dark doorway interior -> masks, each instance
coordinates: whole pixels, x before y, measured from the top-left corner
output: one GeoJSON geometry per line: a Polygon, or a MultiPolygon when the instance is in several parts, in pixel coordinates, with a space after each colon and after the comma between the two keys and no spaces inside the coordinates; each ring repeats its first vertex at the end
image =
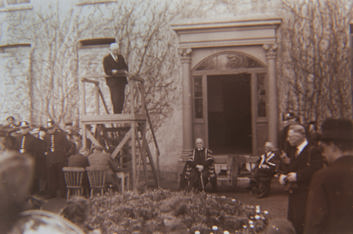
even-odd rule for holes
{"type": "Polygon", "coordinates": [[[251,110],[250,87],[251,74],[243,73],[244,74],[231,75],[207,76],[208,98],[208,112],[209,146],[216,154],[233,153],[251,153],[252,144],[251,131],[251,110]]]}

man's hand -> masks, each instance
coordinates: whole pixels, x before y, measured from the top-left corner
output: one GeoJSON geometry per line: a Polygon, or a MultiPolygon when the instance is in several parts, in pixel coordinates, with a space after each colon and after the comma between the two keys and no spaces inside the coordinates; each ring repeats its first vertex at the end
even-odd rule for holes
{"type": "Polygon", "coordinates": [[[285,185],[287,182],[287,175],[283,174],[280,174],[279,178],[279,182],[281,185],[285,185]]]}
{"type": "Polygon", "coordinates": [[[296,182],[297,180],[297,174],[295,172],[292,172],[288,173],[288,178],[287,176],[288,181],[292,182],[296,182]]]}
{"type": "Polygon", "coordinates": [[[281,155],[280,153],[280,158],[283,163],[286,164],[290,164],[290,159],[285,152],[282,151],[281,155]]]}
{"type": "Polygon", "coordinates": [[[198,165],[200,164],[196,165],[196,167],[199,171],[199,172],[203,171],[204,167],[203,165],[198,165]]]}
{"type": "Polygon", "coordinates": [[[118,73],[118,70],[114,69],[112,69],[112,74],[115,75],[118,73]]]}

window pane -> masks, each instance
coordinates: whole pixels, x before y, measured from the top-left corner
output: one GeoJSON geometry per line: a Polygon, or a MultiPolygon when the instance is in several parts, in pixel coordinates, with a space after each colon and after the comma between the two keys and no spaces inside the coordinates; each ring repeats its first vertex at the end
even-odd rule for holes
{"type": "Polygon", "coordinates": [[[200,77],[195,77],[194,80],[194,91],[195,93],[194,92],[195,97],[202,97],[202,78],[200,77]]]}
{"type": "Polygon", "coordinates": [[[258,117],[266,117],[266,98],[265,79],[265,73],[261,73],[257,74],[257,113],[258,117]]]}
{"type": "Polygon", "coordinates": [[[203,118],[203,100],[202,83],[202,77],[194,77],[194,104],[195,118],[203,118]]]}
{"type": "Polygon", "coordinates": [[[195,118],[203,118],[203,106],[202,99],[195,99],[195,118]]]}

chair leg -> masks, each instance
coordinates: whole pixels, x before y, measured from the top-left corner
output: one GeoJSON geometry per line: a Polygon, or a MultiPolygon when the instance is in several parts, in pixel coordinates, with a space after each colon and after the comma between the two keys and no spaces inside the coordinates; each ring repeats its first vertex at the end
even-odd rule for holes
{"type": "Polygon", "coordinates": [[[125,176],[124,174],[121,178],[121,182],[122,194],[125,190],[125,176]]]}
{"type": "Polygon", "coordinates": [[[70,196],[70,190],[71,189],[67,188],[67,198],[65,199],[69,200],[70,196]]]}

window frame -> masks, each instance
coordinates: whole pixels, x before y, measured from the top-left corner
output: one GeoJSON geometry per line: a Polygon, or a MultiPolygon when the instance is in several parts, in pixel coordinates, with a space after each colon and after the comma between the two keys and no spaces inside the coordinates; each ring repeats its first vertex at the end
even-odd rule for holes
{"type": "Polygon", "coordinates": [[[32,9],[32,1],[30,0],[29,1],[28,3],[20,3],[10,4],[9,5],[8,0],[2,0],[3,4],[3,6],[0,6],[0,12],[9,11],[23,10],[27,10],[32,9]]]}

